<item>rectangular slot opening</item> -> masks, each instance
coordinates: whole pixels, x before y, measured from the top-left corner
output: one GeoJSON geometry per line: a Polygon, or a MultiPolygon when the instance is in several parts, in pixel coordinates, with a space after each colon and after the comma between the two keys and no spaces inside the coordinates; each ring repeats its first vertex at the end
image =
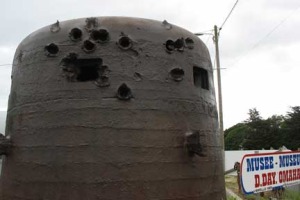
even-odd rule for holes
{"type": "Polygon", "coordinates": [[[202,68],[198,67],[193,67],[193,71],[194,85],[197,87],[199,87],[203,89],[209,90],[209,86],[208,71],[202,68]]]}
{"type": "Polygon", "coordinates": [[[75,64],[75,67],[78,74],[77,75],[77,81],[82,82],[86,81],[90,81],[97,80],[99,77],[99,69],[102,63],[102,60],[100,59],[77,59],[74,64],[75,64]]]}

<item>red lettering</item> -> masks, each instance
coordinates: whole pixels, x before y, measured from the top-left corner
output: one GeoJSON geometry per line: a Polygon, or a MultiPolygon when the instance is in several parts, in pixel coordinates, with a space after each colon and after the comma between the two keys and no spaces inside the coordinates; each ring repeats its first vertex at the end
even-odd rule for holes
{"type": "Polygon", "coordinates": [[[262,174],[262,186],[266,186],[267,184],[267,176],[264,172],[264,174],[262,174]]]}
{"type": "Polygon", "coordinates": [[[283,182],[282,177],[282,171],[279,171],[279,183],[282,183],[283,182]]]}
{"type": "Polygon", "coordinates": [[[268,173],[267,176],[268,180],[267,178],[267,185],[272,185],[272,173],[268,173]]]}
{"type": "Polygon", "coordinates": [[[289,182],[293,181],[300,180],[300,168],[296,169],[294,169],[282,171],[279,171],[279,181],[280,183],[285,182],[289,182]]]}
{"type": "Polygon", "coordinates": [[[255,177],[255,188],[259,187],[260,185],[260,179],[259,175],[256,174],[255,177]]]}
{"type": "Polygon", "coordinates": [[[273,184],[276,184],[275,178],[276,174],[276,172],[273,172],[272,175],[273,180],[273,184]]]}
{"type": "Polygon", "coordinates": [[[297,170],[295,169],[293,169],[293,180],[296,180],[297,178],[297,170]]]}
{"type": "Polygon", "coordinates": [[[281,179],[282,177],[282,182],[287,182],[288,180],[288,170],[284,171],[282,171],[282,176],[281,179]]]}
{"type": "Polygon", "coordinates": [[[287,179],[288,182],[293,180],[293,177],[292,170],[288,170],[288,181],[287,179]]]}

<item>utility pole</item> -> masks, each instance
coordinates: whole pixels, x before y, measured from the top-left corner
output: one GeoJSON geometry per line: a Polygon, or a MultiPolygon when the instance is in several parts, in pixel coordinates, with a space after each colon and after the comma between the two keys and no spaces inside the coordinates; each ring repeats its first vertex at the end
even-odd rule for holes
{"type": "MultiPolygon", "coordinates": [[[[219,46],[218,42],[219,36],[219,31],[217,26],[215,24],[214,29],[214,37],[215,47],[216,65],[217,70],[218,88],[218,96],[219,110],[218,108],[219,114],[219,126],[220,136],[220,140],[223,150],[222,156],[223,162],[223,172],[225,172],[225,146],[224,137],[223,118],[223,114],[222,97],[221,78],[220,60],[219,57],[219,46]]],[[[226,195],[224,198],[226,199],[226,195]]]]}
{"type": "Polygon", "coordinates": [[[214,29],[214,39],[215,45],[216,61],[216,65],[218,84],[218,92],[219,114],[219,123],[220,135],[222,139],[223,144],[222,144],[224,148],[224,135],[223,118],[223,113],[222,96],[221,79],[220,58],[219,60],[219,47],[218,42],[219,32],[217,27],[215,24],[214,29]]]}
{"type": "MultiPolygon", "coordinates": [[[[221,79],[221,70],[220,66],[219,49],[218,38],[219,40],[219,31],[217,26],[215,24],[214,29],[214,34],[208,33],[195,33],[195,35],[199,36],[207,34],[209,35],[213,35],[214,36],[213,39],[215,44],[215,48],[216,66],[217,73],[218,91],[218,101],[219,105],[218,109],[219,121],[220,142],[222,146],[223,150],[222,156],[223,164],[223,172],[225,172],[225,149],[224,136],[223,117],[223,111],[222,98],[221,79]]],[[[226,199],[226,195],[224,198],[226,199]]]]}

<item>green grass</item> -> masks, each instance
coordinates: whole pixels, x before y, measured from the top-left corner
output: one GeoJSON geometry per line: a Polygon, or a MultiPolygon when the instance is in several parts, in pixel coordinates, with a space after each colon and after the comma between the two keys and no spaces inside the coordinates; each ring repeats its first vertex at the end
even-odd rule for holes
{"type": "MultiPolygon", "coordinates": [[[[225,178],[225,183],[226,187],[233,191],[236,194],[241,198],[245,200],[256,200],[258,196],[258,194],[246,195],[239,193],[238,189],[237,178],[236,176],[226,175],[225,178]]],[[[286,189],[283,194],[281,200],[300,200],[300,192],[298,192],[286,189]]],[[[273,197],[277,196],[271,191],[268,191],[267,193],[266,191],[264,197],[259,197],[260,200],[269,200],[271,196],[272,197],[273,197]]],[[[227,196],[227,200],[235,200],[235,198],[230,196],[227,196]]]]}
{"type": "Polygon", "coordinates": [[[227,200],[235,200],[237,199],[231,196],[227,196],[227,200]]]}
{"type": "Polygon", "coordinates": [[[286,190],[284,193],[284,199],[289,200],[300,200],[300,192],[293,191],[289,190],[286,190]]]}

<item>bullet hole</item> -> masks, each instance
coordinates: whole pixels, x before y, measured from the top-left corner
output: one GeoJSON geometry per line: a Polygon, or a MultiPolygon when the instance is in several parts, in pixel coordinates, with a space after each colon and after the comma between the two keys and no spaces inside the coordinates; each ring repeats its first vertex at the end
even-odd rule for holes
{"type": "Polygon", "coordinates": [[[93,29],[97,27],[98,25],[98,19],[94,17],[90,17],[92,18],[87,18],[86,21],[86,26],[85,26],[88,31],[93,29]]]}
{"type": "Polygon", "coordinates": [[[167,40],[165,44],[167,52],[171,52],[175,50],[179,51],[183,51],[184,49],[184,40],[182,37],[181,39],[177,39],[175,42],[172,40],[167,40]]]}
{"type": "Polygon", "coordinates": [[[192,131],[194,132],[189,132],[185,134],[185,145],[188,151],[189,156],[194,156],[195,154],[201,157],[205,156],[205,154],[203,154],[203,150],[202,146],[200,142],[200,135],[199,131],[192,131]]]}
{"type": "Polygon", "coordinates": [[[174,42],[171,40],[167,40],[165,46],[166,44],[166,49],[169,51],[173,51],[175,49],[174,42]]]}
{"type": "Polygon", "coordinates": [[[95,42],[94,44],[93,42],[89,40],[85,40],[83,44],[83,50],[88,53],[89,53],[95,50],[96,48],[95,42]]]}
{"type": "Polygon", "coordinates": [[[103,76],[107,77],[110,72],[109,68],[107,67],[109,66],[104,65],[100,67],[99,68],[98,73],[99,71],[99,76],[103,76]]]}
{"type": "Polygon", "coordinates": [[[96,80],[95,83],[98,87],[106,87],[110,85],[109,78],[110,77],[103,76],[96,80]]]}
{"type": "Polygon", "coordinates": [[[194,85],[197,87],[204,89],[209,90],[209,84],[208,75],[208,71],[202,68],[198,67],[193,67],[193,71],[194,85]]]}
{"type": "Polygon", "coordinates": [[[95,82],[96,85],[100,87],[106,87],[110,85],[109,79],[109,75],[108,77],[110,71],[107,66],[103,65],[105,66],[100,66],[98,70],[98,75],[99,75],[98,79],[95,82]]]}
{"type": "Polygon", "coordinates": [[[208,114],[213,117],[216,116],[218,115],[215,115],[216,113],[216,107],[210,103],[209,102],[208,109],[208,114]]]}
{"type": "Polygon", "coordinates": [[[69,36],[71,39],[71,40],[76,41],[77,41],[81,40],[82,36],[82,31],[78,28],[74,28],[70,31],[69,36]]]}
{"type": "Polygon", "coordinates": [[[53,43],[51,43],[46,46],[45,47],[46,54],[49,56],[55,56],[59,51],[59,49],[57,45],[53,43]]]}
{"type": "Polygon", "coordinates": [[[175,68],[174,70],[173,68],[170,72],[170,74],[173,79],[173,80],[178,81],[182,81],[184,76],[184,70],[179,68],[175,68]]]}
{"type": "Polygon", "coordinates": [[[118,43],[119,47],[123,49],[130,49],[132,46],[132,40],[127,36],[123,36],[119,39],[118,43]]]}
{"type": "Polygon", "coordinates": [[[132,98],[132,93],[130,88],[124,83],[118,88],[117,95],[118,99],[123,100],[128,100],[132,98]]]}
{"type": "Polygon", "coordinates": [[[172,29],[172,25],[165,20],[162,22],[162,23],[164,27],[168,30],[172,29]]]}
{"type": "Polygon", "coordinates": [[[66,66],[74,64],[78,58],[78,55],[75,53],[70,53],[62,59],[61,64],[64,66],[66,66]]]}
{"type": "Polygon", "coordinates": [[[187,48],[192,49],[194,48],[194,42],[191,38],[187,38],[185,39],[185,43],[187,47],[187,48]]]}
{"type": "Polygon", "coordinates": [[[101,30],[93,30],[90,35],[92,39],[98,42],[107,42],[109,39],[109,33],[108,31],[104,29],[99,29],[101,30]]]}
{"type": "Polygon", "coordinates": [[[182,37],[181,39],[177,39],[174,43],[175,50],[176,49],[180,51],[183,51],[184,45],[184,41],[182,37]]]}
{"type": "Polygon", "coordinates": [[[53,33],[59,32],[60,30],[59,21],[57,20],[58,21],[50,26],[50,31],[53,33]]]}
{"type": "Polygon", "coordinates": [[[63,74],[67,79],[69,81],[76,81],[77,76],[78,72],[76,65],[78,55],[74,53],[70,53],[69,55],[63,58],[61,62],[63,73],[63,74]]]}
{"type": "Polygon", "coordinates": [[[70,53],[68,56],[62,59],[62,67],[64,76],[66,77],[68,81],[74,82],[79,81],[77,82],[96,81],[99,79],[100,75],[99,76],[99,71],[102,65],[102,60],[101,58],[83,59],[78,59],[78,55],[74,53],[70,53]]]}
{"type": "Polygon", "coordinates": [[[134,80],[137,81],[141,81],[142,79],[142,75],[140,73],[136,72],[134,74],[134,80]]]}

